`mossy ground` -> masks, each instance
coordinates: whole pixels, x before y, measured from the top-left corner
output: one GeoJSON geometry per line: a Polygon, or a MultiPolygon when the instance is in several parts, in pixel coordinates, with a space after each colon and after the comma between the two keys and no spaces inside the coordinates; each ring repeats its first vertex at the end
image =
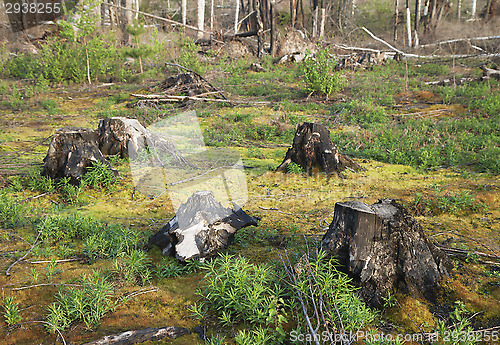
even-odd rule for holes
{"type": "MultiPolygon", "coordinates": [[[[305,99],[302,85],[286,74],[282,66],[261,74],[240,70],[240,81],[235,74],[220,81],[239,96],[256,99],[267,95],[278,102],[270,106],[241,108],[212,105],[195,105],[190,108],[196,110],[208,145],[232,147],[240,153],[245,163],[249,198],[244,208],[250,215],[260,217],[259,226],[242,231],[241,238],[227,250],[247,256],[253,263],[275,259],[278,248],[269,237],[283,236],[290,251],[304,250],[304,242],[311,244],[320,240],[332,218],[335,201],[355,200],[372,203],[381,198],[396,198],[415,213],[425,232],[434,241],[464,249],[498,254],[500,247],[500,183],[498,175],[460,166],[432,169],[420,169],[407,165],[390,164],[361,157],[355,159],[367,170],[359,173],[348,172],[345,179],[334,177],[328,179],[318,172],[310,177],[300,174],[274,173],[291,142],[296,124],[303,121],[315,121],[325,123],[333,133],[358,132],[361,128],[354,122],[336,122],[335,105],[359,99],[359,91],[373,96],[376,106],[388,108],[386,118],[420,112],[437,122],[444,118],[469,117],[468,105],[459,103],[443,104],[441,93],[416,83],[436,78],[421,73],[409,81],[418,85],[405,90],[404,74],[391,63],[387,68],[377,67],[375,71],[350,73],[350,88],[333,100],[305,99]],[[456,195],[467,191],[481,207],[460,209],[452,213],[439,208],[439,201],[451,194],[456,195]],[[432,111],[445,109],[436,117],[432,111]],[[390,91],[387,99],[380,96],[390,91]]],[[[5,106],[0,109],[0,150],[2,154],[28,148],[53,134],[55,129],[64,126],[78,126],[96,128],[100,117],[120,115],[137,117],[148,124],[163,116],[182,111],[170,108],[145,114],[124,105],[132,99],[125,90],[144,88],[144,85],[120,85],[109,88],[72,86],[53,88],[37,94],[27,100],[21,110],[13,110],[5,106]],[[53,99],[58,108],[51,114],[40,105],[41,100],[53,99]]],[[[28,190],[14,191],[5,182],[4,191],[26,200],[28,208],[39,214],[77,212],[111,223],[119,223],[141,232],[146,237],[158,231],[175,213],[167,194],[152,199],[135,191],[127,160],[114,160],[113,164],[123,178],[110,190],[87,190],[76,204],[67,204],[56,191],[31,200],[42,193],[28,190]]],[[[153,279],[151,283],[160,290],[137,296],[106,315],[99,326],[90,331],[78,323],[63,334],[71,343],[82,343],[102,336],[127,330],[151,327],[176,326],[194,328],[199,323],[191,318],[187,307],[198,299],[194,293],[202,278],[199,273],[175,278],[153,279]]],[[[456,300],[462,300],[471,313],[478,312],[474,322],[477,327],[499,324],[500,316],[499,271],[492,266],[479,264],[475,256],[466,261],[455,261],[454,275],[446,280],[438,302],[444,311],[456,300]]],[[[40,271],[39,283],[47,283],[43,273],[46,265],[22,262],[13,267],[11,276],[0,275],[0,285],[5,296],[14,296],[20,307],[23,320],[44,320],[48,305],[54,301],[55,286],[41,286],[17,291],[12,288],[30,285],[30,268],[40,271]]],[[[379,316],[398,331],[416,332],[415,322],[430,331],[436,323],[437,307],[409,296],[397,296],[401,307],[391,307],[379,316]]],[[[29,247],[20,237],[34,239],[28,226],[0,231],[0,266],[4,271],[17,255],[13,251],[23,252],[29,247]]],[[[53,343],[54,339],[40,324],[26,324],[10,330],[2,323],[3,328],[0,344],[53,343]]],[[[57,283],[69,282],[92,269],[112,270],[112,260],[99,260],[95,263],[64,262],[57,265],[63,271],[53,279],[57,283]]],[[[48,145],[46,141],[16,158],[15,162],[41,164],[48,145]]],[[[195,333],[174,341],[164,340],[162,344],[203,344],[195,333]]],[[[144,287],[119,283],[115,295],[123,295],[144,287]]],[[[39,258],[28,255],[27,261],[58,259],[58,245],[54,245],[53,253],[39,258]]],[[[152,249],[149,253],[153,263],[161,261],[161,252],[152,249]]]]}

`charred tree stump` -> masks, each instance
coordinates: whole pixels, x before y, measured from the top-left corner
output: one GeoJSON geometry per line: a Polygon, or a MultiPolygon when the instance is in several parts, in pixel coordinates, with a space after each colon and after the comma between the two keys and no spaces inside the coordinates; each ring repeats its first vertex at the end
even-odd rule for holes
{"type": "Polygon", "coordinates": [[[226,248],[232,241],[237,230],[250,225],[257,225],[257,221],[244,212],[241,208],[235,206],[236,210],[225,208],[217,201],[211,191],[201,191],[195,193],[183,204],[179,208],[175,216],[159,231],[148,239],[148,247],[157,246],[162,250],[164,255],[171,255],[182,261],[194,258],[203,258],[212,256],[222,249],[226,248]]]}
{"type": "Polygon", "coordinates": [[[53,178],[70,177],[72,183],[77,183],[87,170],[85,169],[94,162],[99,161],[107,165],[111,170],[111,165],[104,157],[99,149],[98,138],[97,133],[91,129],[72,127],[65,127],[56,130],[49,147],[48,152],[44,160],[44,166],[42,174],[53,178]]]}
{"type": "Polygon", "coordinates": [[[322,239],[321,247],[329,253],[338,257],[341,264],[346,268],[347,272],[357,280],[361,286],[360,295],[367,303],[373,306],[381,306],[381,298],[395,289],[417,296],[433,299],[438,288],[440,279],[448,274],[451,268],[451,264],[446,255],[436,247],[426,238],[420,225],[400,204],[390,199],[385,199],[371,205],[359,202],[350,202],[336,203],[334,217],[329,229],[322,239]]]}
{"type": "Polygon", "coordinates": [[[134,156],[139,151],[147,147],[147,139],[149,135],[147,130],[135,119],[131,119],[123,117],[112,117],[114,118],[100,119],[97,131],[98,140],[99,144],[99,148],[104,155],[119,155],[123,158],[127,158],[130,155],[134,156]]]}
{"type": "Polygon", "coordinates": [[[329,176],[334,173],[342,177],[342,171],[349,169],[355,171],[365,170],[350,158],[339,153],[336,146],[331,140],[329,130],[324,126],[320,124],[306,122],[297,127],[292,147],[288,149],[285,158],[276,171],[285,171],[290,163],[293,162],[301,166],[308,174],[312,174],[312,168],[317,166],[329,176]]]}

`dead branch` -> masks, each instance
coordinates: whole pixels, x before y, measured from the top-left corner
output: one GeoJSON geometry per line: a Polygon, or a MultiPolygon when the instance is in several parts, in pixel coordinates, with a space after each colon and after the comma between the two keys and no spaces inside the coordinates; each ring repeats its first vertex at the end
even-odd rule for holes
{"type": "Polygon", "coordinates": [[[191,330],[187,328],[176,327],[168,326],[170,327],[156,328],[148,328],[140,330],[134,330],[112,335],[106,336],[94,341],[83,344],[84,345],[126,345],[140,343],[147,341],[157,341],[164,338],[176,339],[181,336],[191,333],[191,330]]]}
{"type": "Polygon", "coordinates": [[[301,292],[296,288],[297,282],[296,276],[289,260],[288,256],[285,251],[286,258],[287,256],[287,261],[290,266],[287,265],[284,260],[279,251],[278,254],[283,264],[284,269],[293,285],[292,286],[296,293],[302,308],[301,308],[311,335],[312,335],[316,345],[320,345],[317,334],[313,328],[309,317],[307,313],[307,309],[303,300],[301,292]]]}
{"type": "Polygon", "coordinates": [[[40,194],[36,196],[31,197],[23,200],[17,203],[18,204],[22,204],[26,202],[31,201],[44,196],[50,194],[49,192],[45,192],[45,193],[40,194]]]}
{"type": "Polygon", "coordinates": [[[55,260],[51,260],[33,261],[29,263],[32,264],[38,264],[47,263],[56,262],[54,263],[69,262],[79,261],[82,259],[78,258],[73,258],[71,259],[67,259],[55,260]]]}
{"type": "Polygon", "coordinates": [[[211,102],[226,103],[235,104],[258,105],[269,105],[273,102],[257,101],[243,101],[224,99],[208,98],[204,97],[190,96],[163,95],[154,95],[134,94],[130,94],[135,97],[142,98],[143,100],[147,100],[151,102],[182,102],[186,100],[193,100],[211,102]]]}
{"type": "Polygon", "coordinates": [[[456,85],[460,85],[466,82],[477,81],[477,79],[468,77],[462,77],[464,78],[459,78],[455,80],[449,79],[440,80],[440,81],[425,82],[426,85],[441,85],[441,86],[454,84],[456,85]]]}
{"type": "Polygon", "coordinates": [[[154,287],[148,290],[147,289],[149,288],[144,288],[137,291],[132,292],[122,297],[123,300],[127,300],[133,297],[135,297],[139,295],[151,292],[157,292],[161,290],[157,287],[154,287]]]}
{"type": "Polygon", "coordinates": [[[500,36],[488,36],[484,37],[467,38],[457,39],[453,39],[430,44],[420,45],[421,48],[424,48],[437,46],[445,44],[453,43],[458,42],[482,41],[487,40],[500,39],[500,36]]]}
{"type": "MultiPolygon", "coordinates": [[[[29,250],[23,256],[13,263],[8,267],[5,273],[7,276],[11,276],[9,272],[13,266],[14,266],[25,258],[32,250],[38,243],[38,239],[40,236],[41,232],[39,232],[33,244],[29,250]]],[[[47,217],[45,217],[45,223],[46,222],[47,217]]],[[[44,226],[45,224],[44,222],[44,226]]]]}
{"type": "Polygon", "coordinates": [[[44,321],[41,321],[36,320],[32,321],[28,321],[16,324],[10,327],[11,328],[16,326],[28,324],[33,323],[40,323],[44,324],[49,325],[55,329],[61,338],[64,345],[68,345],[67,344],[62,334],[58,328],[54,325],[48,322],[44,321]]]}
{"type": "Polygon", "coordinates": [[[437,116],[441,115],[442,112],[451,112],[454,110],[448,109],[436,109],[432,110],[426,111],[412,113],[396,114],[392,114],[392,116],[397,117],[413,116],[418,117],[424,117],[426,115],[433,116],[437,116]]]}
{"type": "Polygon", "coordinates": [[[32,288],[44,286],[66,286],[77,287],[81,287],[84,285],[76,284],[69,284],[51,283],[44,283],[42,284],[37,284],[28,286],[24,286],[16,288],[12,288],[13,291],[18,291],[32,288]]]}
{"type": "Polygon", "coordinates": [[[361,28],[367,33],[374,39],[382,43],[387,46],[392,50],[398,53],[408,57],[419,57],[419,55],[411,54],[406,53],[394,47],[388,43],[381,39],[377,37],[367,29],[364,27],[361,28]]]}
{"type": "Polygon", "coordinates": [[[494,260],[494,262],[490,261],[486,261],[482,260],[478,261],[478,263],[496,266],[500,266],[500,256],[488,254],[480,252],[473,251],[469,251],[446,247],[438,244],[436,244],[436,247],[447,253],[449,255],[460,257],[460,258],[467,257],[470,255],[475,255],[483,258],[492,259],[494,260]]]}
{"type": "Polygon", "coordinates": [[[280,210],[277,208],[271,207],[273,208],[268,208],[260,206],[259,207],[260,209],[268,211],[278,211],[276,212],[288,215],[298,215],[300,214],[292,213],[284,212],[280,210]]]}
{"type": "Polygon", "coordinates": [[[429,59],[440,58],[452,58],[456,59],[461,58],[469,58],[474,57],[472,58],[489,57],[495,57],[500,56],[500,53],[489,54],[487,53],[479,54],[475,55],[471,54],[453,55],[448,55],[444,56],[440,55],[430,55],[430,56],[414,54],[406,53],[394,47],[388,43],[381,39],[377,37],[367,29],[364,27],[361,28],[367,33],[374,39],[389,47],[392,50],[406,57],[421,58],[429,59]]]}

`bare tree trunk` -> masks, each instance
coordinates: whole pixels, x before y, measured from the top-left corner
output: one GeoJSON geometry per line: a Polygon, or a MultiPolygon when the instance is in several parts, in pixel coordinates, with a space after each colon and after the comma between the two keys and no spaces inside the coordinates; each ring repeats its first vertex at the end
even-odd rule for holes
{"type": "Polygon", "coordinates": [[[429,8],[430,0],[425,0],[423,14],[425,16],[427,16],[429,12],[429,8]]]}
{"type": "Polygon", "coordinates": [[[275,8],[276,4],[274,0],[270,2],[270,24],[271,30],[270,37],[271,35],[270,42],[270,48],[271,56],[275,58],[276,52],[276,25],[275,12],[275,8]]]}
{"type": "Polygon", "coordinates": [[[211,0],[210,17],[210,29],[213,34],[214,28],[214,0],[211,0]]]}
{"type": "Polygon", "coordinates": [[[323,37],[324,35],[325,24],[326,10],[327,9],[323,8],[321,10],[321,19],[320,30],[319,37],[323,37]]]}
{"type": "Polygon", "coordinates": [[[457,20],[459,21],[461,20],[461,16],[462,2],[461,0],[457,0],[457,20]]]}
{"type": "Polygon", "coordinates": [[[260,59],[262,57],[264,48],[264,33],[261,13],[260,8],[260,0],[254,0],[254,8],[257,27],[257,28],[258,50],[257,55],[260,59]]]}
{"type": "Polygon", "coordinates": [[[198,25],[198,29],[201,31],[198,31],[198,38],[202,38],[203,36],[204,25],[205,9],[205,0],[197,0],[197,5],[198,25]]]}
{"type": "Polygon", "coordinates": [[[395,7],[394,28],[394,41],[397,41],[398,37],[397,26],[398,28],[399,16],[399,0],[395,0],[395,4],[394,9],[395,7]]]}
{"type": "Polygon", "coordinates": [[[301,14],[302,20],[302,27],[305,28],[306,26],[305,21],[305,17],[303,5],[303,0],[298,0],[300,7],[301,14]]]}
{"type": "Polygon", "coordinates": [[[406,21],[407,27],[408,43],[408,47],[411,47],[412,45],[411,25],[411,15],[409,5],[409,0],[406,0],[406,21]]]}
{"type": "Polygon", "coordinates": [[[182,24],[186,25],[187,23],[187,0],[181,0],[181,10],[182,16],[181,14],[182,20],[182,24]]]}
{"type": "Polygon", "coordinates": [[[418,33],[420,21],[421,7],[421,0],[416,0],[415,5],[415,15],[414,34],[414,47],[418,47],[419,46],[419,42],[418,33]]]}
{"type": "Polygon", "coordinates": [[[313,24],[312,33],[313,37],[317,37],[318,35],[318,11],[319,7],[317,5],[313,11],[313,24]]]}
{"type": "Polygon", "coordinates": [[[240,8],[240,4],[239,0],[236,0],[235,20],[234,25],[234,33],[237,34],[238,30],[238,24],[240,8]]]}
{"type": "Polygon", "coordinates": [[[291,27],[295,27],[296,23],[297,13],[297,4],[298,0],[290,0],[290,14],[291,18],[290,19],[290,23],[291,27]]]}
{"type": "Polygon", "coordinates": [[[477,10],[477,0],[472,0],[471,19],[475,19],[477,10]]]}

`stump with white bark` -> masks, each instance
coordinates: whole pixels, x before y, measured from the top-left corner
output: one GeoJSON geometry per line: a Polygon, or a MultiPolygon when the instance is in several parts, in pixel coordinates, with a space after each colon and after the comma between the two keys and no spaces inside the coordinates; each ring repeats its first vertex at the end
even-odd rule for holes
{"type": "Polygon", "coordinates": [[[385,199],[371,205],[360,202],[344,202],[335,204],[334,217],[329,229],[322,239],[322,248],[330,254],[338,257],[340,263],[361,287],[360,292],[361,297],[369,304],[373,306],[381,306],[381,298],[396,290],[418,297],[423,297],[433,300],[439,288],[439,281],[451,271],[451,263],[445,254],[436,247],[426,238],[420,225],[406,210],[403,206],[391,199],[385,199]]]}
{"type": "Polygon", "coordinates": [[[232,241],[236,232],[241,228],[252,225],[257,225],[257,221],[235,205],[235,210],[223,207],[215,198],[213,193],[209,191],[200,191],[193,194],[185,203],[181,205],[173,218],[159,231],[148,239],[148,247],[157,246],[162,250],[164,255],[171,255],[182,261],[197,258],[201,259],[215,255],[219,251],[227,247],[232,241]]]}
{"type": "Polygon", "coordinates": [[[48,152],[44,160],[44,166],[42,174],[54,178],[69,177],[72,183],[78,182],[85,172],[87,168],[95,162],[99,161],[105,164],[111,169],[111,166],[99,149],[99,145],[97,133],[93,129],[73,127],[65,127],[56,130],[49,147],[48,152]]]}
{"type": "Polygon", "coordinates": [[[342,177],[342,172],[346,169],[354,171],[362,171],[364,169],[349,157],[345,155],[340,154],[336,146],[331,140],[329,131],[324,125],[306,122],[298,126],[295,135],[292,146],[287,152],[283,161],[276,170],[279,171],[286,171],[290,163],[294,162],[303,168],[310,175],[316,166],[320,171],[324,171],[328,176],[336,174],[342,177]]]}

